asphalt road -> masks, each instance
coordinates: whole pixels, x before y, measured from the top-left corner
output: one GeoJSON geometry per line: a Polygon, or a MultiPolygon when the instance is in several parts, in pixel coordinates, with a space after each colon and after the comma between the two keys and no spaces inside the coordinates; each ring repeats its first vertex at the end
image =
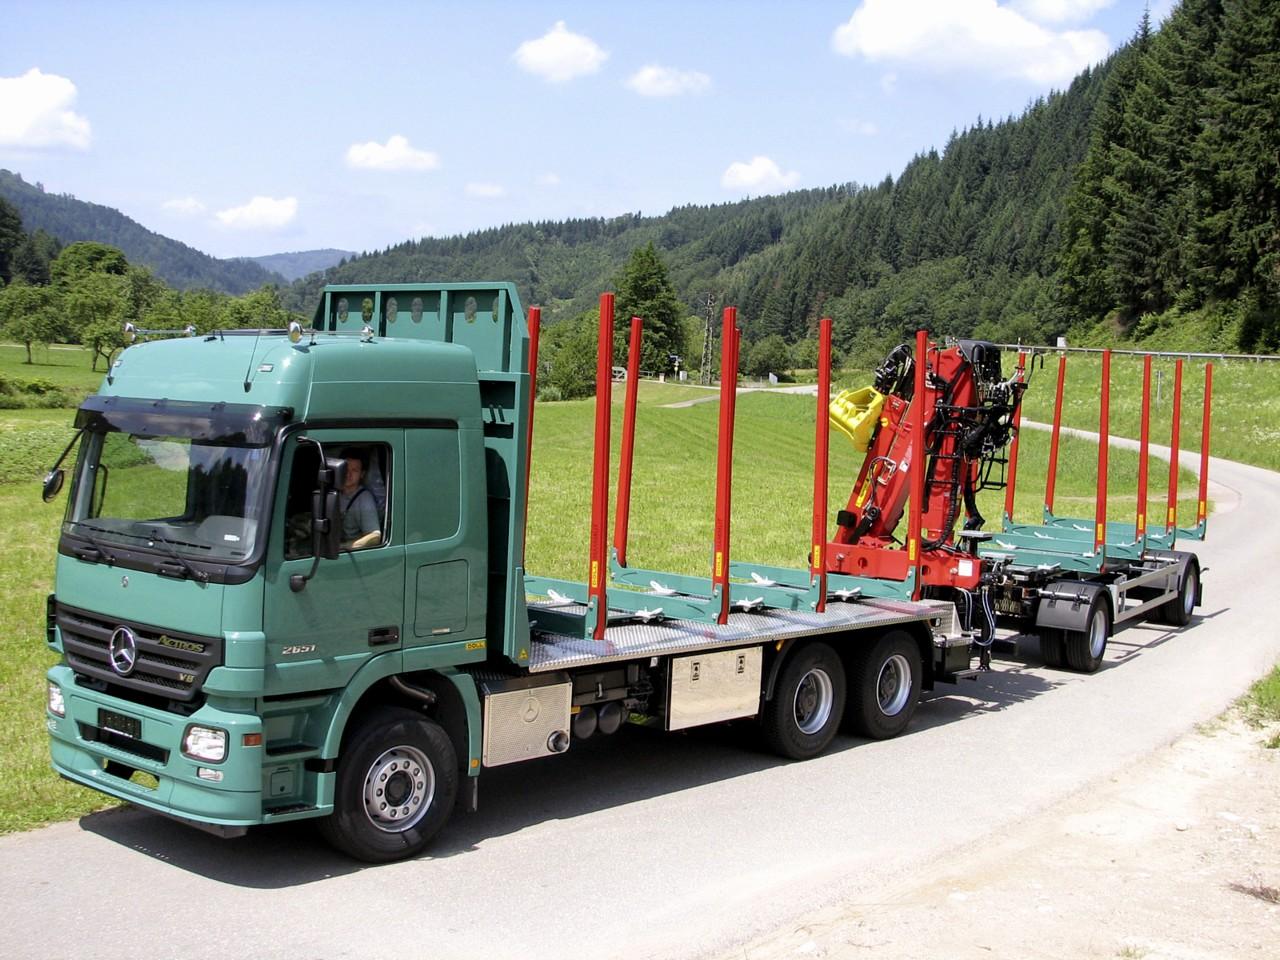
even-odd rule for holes
{"type": "MultiPolygon", "coordinates": [[[[1279,537],[1280,475],[1215,460],[1210,541],[1202,546],[1205,605],[1191,626],[1179,631],[1148,625],[1129,626],[1112,639],[1103,670],[1087,677],[1042,669],[1033,642],[975,682],[938,689],[922,706],[909,733],[881,744],[841,737],[828,755],[803,764],[785,764],[752,749],[746,734],[731,727],[667,737],[633,729],[554,758],[487,772],[481,780],[481,812],[457,818],[431,854],[411,862],[367,869],[328,852],[304,824],[258,831],[239,841],[220,841],[135,809],[116,810],[0,840],[0,957],[219,957],[561,958],[566,956],[687,957],[724,949],[836,898],[874,904],[880,885],[1000,830],[1089,782],[1099,782],[1222,709],[1280,657],[1279,537]]],[[[1000,903],[991,903],[991,922],[1000,923],[1000,903]]]]}

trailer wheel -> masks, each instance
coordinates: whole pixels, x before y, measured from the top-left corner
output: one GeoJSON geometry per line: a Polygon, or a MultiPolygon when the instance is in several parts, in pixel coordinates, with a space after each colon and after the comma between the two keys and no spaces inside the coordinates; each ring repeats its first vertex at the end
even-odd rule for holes
{"type": "Polygon", "coordinates": [[[801,760],[813,757],[825,750],[838,731],[846,697],[846,680],[842,662],[831,647],[821,643],[813,643],[800,648],[788,658],[777,680],[773,698],[766,702],[762,717],[765,740],[772,751],[788,759],[801,760]]]}
{"type": "Polygon", "coordinates": [[[1082,631],[1064,631],[1067,666],[1079,672],[1094,673],[1100,668],[1111,631],[1111,619],[1109,607],[1104,594],[1097,594],[1092,599],[1086,621],[1086,629],[1082,631]]]}
{"type": "Polygon", "coordinates": [[[1063,630],[1055,628],[1041,627],[1039,633],[1041,656],[1046,666],[1053,668],[1061,668],[1066,665],[1066,641],[1063,630]]]}
{"type": "Polygon", "coordinates": [[[1174,626],[1185,626],[1191,621],[1194,609],[1199,597],[1200,584],[1199,569],[1195,559],[1187,563],[1180,581],[1177,595],[1157,609],[1152,619],[1162,623],[1174,626]]]}
{"type": "Polygon", "coordinates": [[[419,854],[443,826],[452,811],[458,787],[458,771],[455,751],[447,734],[438,724],[409,709],[384,707],[371,712],[344,747],[337,768],[333,814],[319,822],[320,831],[333,847],[359,860],[379,864],[419,854]]]}
{"type": "Polygon", "coordinates": [[[858,661],[852,675],[852,694],[846,719],[851,730],[873,739],[887,739],[898,735],[908,726],[917,706],[920,692],[921,662],[919,648],[914,638],[906,631],[894,630],[881,637],[858,661]]]}

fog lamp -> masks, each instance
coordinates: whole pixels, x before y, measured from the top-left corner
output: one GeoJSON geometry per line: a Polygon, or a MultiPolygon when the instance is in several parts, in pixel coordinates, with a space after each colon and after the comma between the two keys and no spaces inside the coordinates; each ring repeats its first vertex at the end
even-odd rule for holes
{"type": "Polygon", "coordinates": [[[213,762],[222,762],[226,756],[227,734],[222,730],[196,725],[187,726],[183,737],[182,746],[183,753],[191,758],[213,762]]]}
{"type": "Polygon", "coordinates": [[[65,705],[63,693],[58,685],[50,681],[47,685],[47,703],[49,712],[59,717],[65,717],[65,705]]]}
{"type": "Polygon", "coordinates": [[[197,770],[197,776],[201,779],[213,782],[222,782],[224,774],[222,770],[200,767],[197,770]]]}

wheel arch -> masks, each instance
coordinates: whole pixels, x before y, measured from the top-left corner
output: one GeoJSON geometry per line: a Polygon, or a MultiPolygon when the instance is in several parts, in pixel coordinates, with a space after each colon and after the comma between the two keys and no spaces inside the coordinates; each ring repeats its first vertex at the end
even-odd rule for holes
{"type": "Polygon", "coordinates": [[[398,680],[409,687],[429,692],[436,701],[427,708],[427,715],[444,729],[453,744],[461,768],[470,776],[478,775],[480,766],[481,744],[481,711],[477,689],[470,675],[447,667],[402,674],[388,657],[387,662],[372,661],[355,676],[343,692],[342,698],[329,723],[322,750],[322,757],[336,760],[349,733],[357,727],[361,717],[379,706],[423,707],[423,700],[398,689],[393,681],[398,680]]]}
{"type": "Polygon", "coordinates": [[[1101,595],[1106,603],[1110,623],[1114,631],[1115,619],[1115,607],[1111,593],[1106,584],[1089,581],[1059,580],[1049,582],[1046,588],[1052,595],[1042,598],[1037,605],[1035,623],[1036,628],[1047,628],[1081,632],[1087,631],[1089,614],[1095,597],[1101,595]]]}

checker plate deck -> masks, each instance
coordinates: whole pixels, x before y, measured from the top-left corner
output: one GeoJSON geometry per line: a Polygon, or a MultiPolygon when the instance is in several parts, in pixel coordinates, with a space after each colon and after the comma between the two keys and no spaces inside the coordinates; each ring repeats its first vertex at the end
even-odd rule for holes
{"type": "Polygon", "coordinates": [[[896,624],[939,620],[944,632],[953,630],[954,605],[946,602],[926,600],[911,602],[882,599],[866,599],[853,602],[830,603],[824,613],[783,611],[775,609],[732,613],[727,624],[721,625],[684,620],[666,620],[649,623],[624,622],[607,627],[604,640],[596,641],[562,634],[538,632],[537,613],[540,608],[551,608],[568,613],[586,613],[583,604],[542,602],[529,603],[529,619],[534,632],[528,671],[541,672],[654,656],[676,654],[896,624]]]}

